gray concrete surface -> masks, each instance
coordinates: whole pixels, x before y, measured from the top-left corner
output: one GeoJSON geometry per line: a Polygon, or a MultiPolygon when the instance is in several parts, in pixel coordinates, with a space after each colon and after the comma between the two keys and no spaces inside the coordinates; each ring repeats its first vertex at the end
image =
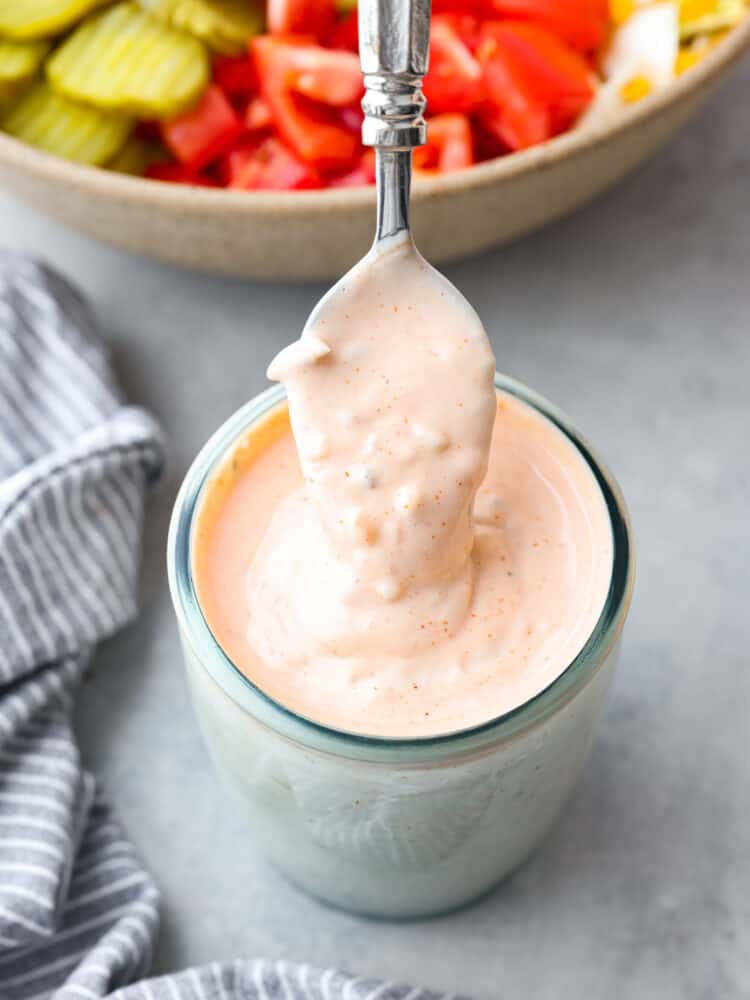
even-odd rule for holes
{"type": "Polygon", "coordinates": [[[192,456],[217,424],[264,384],[265,365],[277,349],[296,335],[322,286],[273,287],[188,274],[95,245],[0,196],[0,243],[39,252],[78,281],[92,295],[127,391],[159,416],[171,438],[171,474],[150,507],[143,573],[143,612],[139,622],[101,648],[80,704],[78,726],[86,760],[102,779],[165,895],[157,971],[237,955],[295,958],[500,998],[665,1000],[750,997],[750,687],[748,587],[750,475],[750,144],[747,110],[750,65],[746,65],[712,104],[667,151],[609,195],[574,217],[516,245],[446,269],[478,309],[491,333],[500,368],[532,384],[563,406],[608,458],[631,505],[639,549],[638,582],[615,696],[585,777],[558,827],[540,851],[513,878],[478,905],[442,919],[402,925],[375,923],[328,910],[301,895],[265,866],[209,766],[187,699],[163,569],[166,523],[177,484],[192,456]]]}

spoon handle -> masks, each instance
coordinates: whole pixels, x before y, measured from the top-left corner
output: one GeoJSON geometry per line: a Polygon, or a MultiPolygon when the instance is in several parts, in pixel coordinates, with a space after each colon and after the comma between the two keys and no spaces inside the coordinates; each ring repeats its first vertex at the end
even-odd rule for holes
{"type": "Polygon", "coordinates": [[[409,209],[411,174],[411,149],[426,142],[426,124],[423,116],[425,100],[420,87],[428,66],[431,1],[427,0],[359,0],[359,47],[365,90],[362,107],[365,116],[362,127],[362,143],[376,147],[377,224],[375,242],[409,231],[409,209]]]}
{"type": "Polygon", "coordinates": [[[362,128],[362,140],[365,145],[393,149],[410,149],[425,143],[426,127],[423,116],[425,101],[420,87],[428,66],[431,0],[359,0],[359,51],[366,92],[362,102],[365,117],[362,128]]]}

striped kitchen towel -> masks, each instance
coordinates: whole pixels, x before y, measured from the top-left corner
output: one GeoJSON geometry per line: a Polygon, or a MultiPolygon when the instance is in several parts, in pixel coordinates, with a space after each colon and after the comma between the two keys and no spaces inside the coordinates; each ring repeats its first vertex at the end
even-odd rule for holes
{"type": "Polygon", "coordinates": [[[85,300],[58,275],[26,257],[0,252],[0,1000],[98,1000],[106,995],[128,1000],[436,1000],[445,995],[291,963],[246,960],[138,982],[147,973],[158,926],[158,893],[80,759],[71,728],[72,704],[94,644],[133,619],[144,497],[163,465],[160,432],[148,414],[123,402],[85,300]]]}

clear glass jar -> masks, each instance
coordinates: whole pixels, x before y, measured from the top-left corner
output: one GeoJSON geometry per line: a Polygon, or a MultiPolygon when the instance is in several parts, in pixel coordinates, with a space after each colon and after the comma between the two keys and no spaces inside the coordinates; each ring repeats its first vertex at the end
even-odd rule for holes
{"type": "Polygon", "coordinates": [[[224,424],[200,452],[187,474],[175,504],[168,542],[168,574],[196,713],[217,769],[235,791],[249,819],[249,830],[273,864],[295,883],[321,899],[346,909],[380,917],[417,917],[449,910],[481,895],[517,866],[544,836],[570,794],[587,757],[611,682],[633,585],[632,535],[627,510],[615,480],[561,413],[532,391],[505,376],[496,376],[497,388],[531,405],[553,422],[579,450],[599,482],[611,519],[614,553],[610,589],[600,618],[580,654],[552,684],[524,705],[488,723],[455,734],[414,740],[371,738],[329,729],[292,712],[263,693],[225,656],[202,615],[192,577],[190,538],[205,482],[245,431],[285,397],[282,387],[273,387],[248,403],[224,424]]]}

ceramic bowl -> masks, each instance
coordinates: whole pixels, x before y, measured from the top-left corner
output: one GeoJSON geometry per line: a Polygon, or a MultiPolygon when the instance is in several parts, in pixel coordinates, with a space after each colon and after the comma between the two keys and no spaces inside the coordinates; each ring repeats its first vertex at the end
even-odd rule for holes
{"type": "MultiPolygon", "coordinates": [[[[332,278],[339,275],[364,254],[372,239],[374,220],[373,189],[337,189],[307,192],[239,192],[172,185],[77,165],[38,151],[0,133],[0,184],[43,212],[87,234],[125,249],[196,269],[257,278],[284,280],[332,278]]],[[[737,27],[699,64],[662,91],[624,110],[607,123],[585,130],[575,130],[535,148],[414,184],[413,222],[419,247],[428,259],[438,262],[456,258],[511,240],[573,210],[614,184],[670,138],[704,103],[750,45],[750,20],[737,27]]]]}

